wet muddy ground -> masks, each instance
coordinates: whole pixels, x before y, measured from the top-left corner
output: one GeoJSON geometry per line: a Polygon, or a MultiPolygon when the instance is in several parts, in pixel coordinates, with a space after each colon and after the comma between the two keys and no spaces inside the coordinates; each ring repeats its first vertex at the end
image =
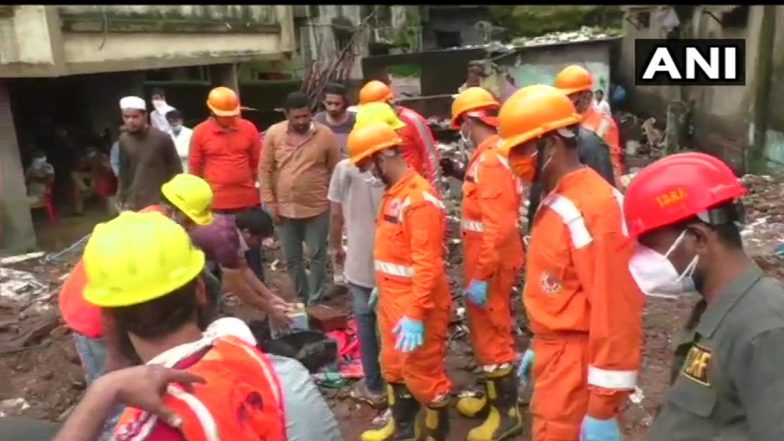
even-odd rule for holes
{"type": "MultiPolygon", "coordinates": [[[[71,335],[58,316],[56,295],[64,277],[78,256],[71,256],[53,265],[42,266],[34,260],[4,267],[32,272],[37,282],[19,296],[27,296],[24,301],[0,296],[0,416],[21,416],[51,421],[61,421],[84,392],[85,382],[71,335]]],[[[645,339],[644,362],[639,385],[642,392],[630,400],[622,416],[627,441],[642,441],[668,387],[671,359],[670,338],[685,321],[696,298],[686,298],[678,301],[649,299],[645,311],[645,339]]],[[[751,184],[756,188],[752,195],[755,208],[746,211],[755,217],[749,220],[756,226],[744,238],[765,271],[774,277],[784,281],[784,265],[771,251],[780,241],[778,228],[772,229],[770,225],[779,225],[784,218],[767,199],[775,199],[759,190],[770,188],[770,182],[758,179],[751,184]],[[763,217],[768,221],[754,224],[754,220],[763,217]]],[[[348,396],[348,390],[323,390],[339,420],[347,441],[358,440],[361,432],[369,428],[379,411],[357,403],[348,396]]],[[[59,250],[86,234],[95,223],[106,217],[98,213],[79,218],[64,218],[56,228],[43,221],[39,229],[39,238],[44,250],[59,250]]],[[[459,339],[450,344],[447,362],[448,371],[455,385],[455,391],[474,387],[477,377],[473,372],[477,366],[466,341],[459,339]]],[[[266,270],[271,283],[285,297],[292,292],[288,278],[279,265],[277,271],[266,270]]],[[[450,440],[464,440],[469,429],[481,422],[467,420],[454,415],[450,440]]],[[[461,284],[460,259],[453,256],[449,269],[454,287],[461,284]]],[[[329,300],[331,305],[345,310],[350,306],[346,295],[329,300]]],[[[233,307],[231,312],[244,318],[258,318],[257,314],[240,307],[233,307]]],[[[268,263],[280,256],[278,250],[267,250],[268,263]]],[[[521,336],[519,350],[525,349],[527,339],[521,336]]],[[[526,431],[517,440],[529,440],[527,424],[526,431]]],[[[460,248],[449,246],[454,252],[460,248]]],[[[1,283],[10,283],[6,278],[1,283]]]]}

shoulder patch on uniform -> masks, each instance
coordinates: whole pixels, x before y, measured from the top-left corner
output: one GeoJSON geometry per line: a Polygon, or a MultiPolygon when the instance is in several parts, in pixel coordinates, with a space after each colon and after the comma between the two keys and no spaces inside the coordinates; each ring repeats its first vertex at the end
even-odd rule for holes
{"type": "Polygon", "coordinates": [[[699,345],[693,345],[690,349],[687,355],[681,371],[684,376],[704,386],[710,386],[708,375],[709,370],[712,359],[712,351],[699,345]]]}
{"type": "Polygon", "coordinates": [[[553,295],[557,294],[561,291],[562,285],[560,280],[554,275],[549,272],[544,271],[540,278],[540,282],[541,288],[543,292],[549,295],[553,295]]]}

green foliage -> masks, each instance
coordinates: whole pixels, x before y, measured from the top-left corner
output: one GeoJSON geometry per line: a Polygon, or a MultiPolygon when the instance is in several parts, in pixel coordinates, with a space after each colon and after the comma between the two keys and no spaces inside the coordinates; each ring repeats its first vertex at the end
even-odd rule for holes
{"type": "Polygon", "coordinates": [[[579,30],[582,26],[617,27],[622,27],[623,13],[619,6],[613,5],[583,6],[522,6],[502,5],[489,7],[492,19],[501,26],[507,28],[511,37],[531,37],[553,32],[579,30]]]}

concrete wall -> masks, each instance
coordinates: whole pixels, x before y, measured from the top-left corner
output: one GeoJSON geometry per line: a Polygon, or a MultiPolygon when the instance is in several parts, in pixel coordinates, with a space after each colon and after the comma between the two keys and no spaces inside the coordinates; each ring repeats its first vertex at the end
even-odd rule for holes
{"type": "Polygon", "coordinates": [[[394,32],[390,32],[405,26],[408,19],[408,14],[405,6],[389,6],[388,17],[380,17],[379,10],[374,17],[366,21],[365,17],[374,9],[370,5],[313,5],[309,7],[312,11],[302,21],[298,28],[299,54],[302,66],[308,66],[312,60],[316,60],[322,66],[327,66],[338,56],[338,50],[332,25],[334,19],[341,17],[345,18],[355,27],[366,25],[358,33],[353,47],[354,57],[349,71],[348,80],[358,80],[363,77],[362,66],[362,58],[369,56],[369,43],[380,38],[388,39],[393,37],[394,32]]]}
{"type": "Polygon", "coordinates": [[[505,66],[515,80],[515,84],[519,87],[523,87],[536,84],[543,84],[552,85],[555,77],[562,69],[571,64],[581,65],[592,73],[595,83],[595,89],[608,90],[610,78],[610,48],[615,40],[606,40],[531,47],[521,49],[517,53],[496,58],[495,62],[500,66],[505,66]]]}
{"type": "Polygon", "coordinates": [[[217,64],[268,58],[279,58],[295,50],[292,7],[271,5],[173,6],[152,5],[142,6],[24,6],[15,6],[13,17],[0,18],[0,63],[0,77],[57,76],[75,74],[138,70],[179,66],[217,64]]]}
{"type": "Polygon", "coordinates": [[[449,7],[429,7],[429,18],[427,22],[423,27],[423,50],[429,50],[440,49],[437,43],[436,32],[458,32],[460,35],[460,46],[475,45],[483,44],[483,35],[473,26],[480,20],[490,21],[490,15],[486,8],[477,6],[469,7],[451,6],[449,7]]]}
{"type": "Polygon", "coordinates": [[[22,251],[33,248],[35,244],[35,238],[30,211],[28,207],[25,182],[18,149],[16,132],[12,115],[9,95],[4,82],[0,79],[0,250],[9,251],[22,251]]]}
{"type": "MultiPolygon", "coordinates": [[[[697,38],[737,38],[746,40],[746,86],[634,86],[634,39],[639,38],[665,38],[665,33],[657,19],[657,8],[631,9],[626,11],[631,21],[635,21],[636,12],[642,10],[650,13],[650,26],[638,29],[628,21],[624,21],[624,36],[621,53],[620,78],[629,93],[629,100],[635,113],[654,116],[663,124],[668,103],[672,101],[694,102],[694,127],[696,147],[705,149],[734,164],[741,164],[744,150],[751,142],[749,133],[753,133],[754,83],[756,76],[760,24],[763,12],[763,6],[750,6],[747,26],[743,28],[724,27],[707,13],[708,12],[721,19],[721,10],[713,6],[702,5],[696,6],[691,17],[681,18],[682,26],[681,36],[697,38]]],[[[771,109],[777,130],[784,133],[784,109],[777,105],[784,97],[784,86],[779,79],[784,79],[783,63],[784,55],[784,8],[776,6],[778,26],[776,30],[774,56],[774,78],[772,90],[771,109]]],[[[784,163],[784,146],[767,150],[784,163]]],[[[783,137],[774,135],[767,137],[770,143],[783,137]]]]}

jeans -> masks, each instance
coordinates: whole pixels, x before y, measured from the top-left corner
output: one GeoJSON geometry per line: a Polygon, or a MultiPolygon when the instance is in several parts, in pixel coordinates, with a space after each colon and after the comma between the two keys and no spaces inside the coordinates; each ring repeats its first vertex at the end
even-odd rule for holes
{"type": "Polygon", "coordinates": [[[352,309],[357,321],[360,344],[361,359],[365,376],[365,382],[368,389],[374,393],[383,393],[383,385],[380,370],[380,364],[379,360],[380,354],[379,344],[377,332],[377,325],[376,314],[368,304],[372,289],[359,286],[349,283],[348,289],[352,299],[352,309]]]}
{"type": "Polygon", "coordinates": [[[312,304],[319,301],[323,296],[327,279],[327,241],[329,226],[329,210],[315,217],[300,219],[283,218],[276,228],[285,259],[286,268],[294,284],[295,289],[300,299],[307,304],[312,304]],[[305,270],[303,251],[303,241],[312,254],[309,277],[305,270]]]}
{"type": "MultiPolygon", "coordinates": [[[[105,373],[104,367],[106,362],[106,346],[102,339],[95,339],[87,337],[78,333],[74,332],[76,349],[86,373],[87,385],[91,385],[94,381],[105,373]]],[[[102,433],[99,439],[102,441],[110,439],[114,429],[117,424],[124,409],[124,406],[115,406],[104,424],[102,433]]]]}
{"type": "Polygon", "coordinates": [[[251,244],[248,249],[244,254],[249,267],[261,282],[264,282],[263,255],[262,257],[261,245],[256,246],[251,244]]]}

